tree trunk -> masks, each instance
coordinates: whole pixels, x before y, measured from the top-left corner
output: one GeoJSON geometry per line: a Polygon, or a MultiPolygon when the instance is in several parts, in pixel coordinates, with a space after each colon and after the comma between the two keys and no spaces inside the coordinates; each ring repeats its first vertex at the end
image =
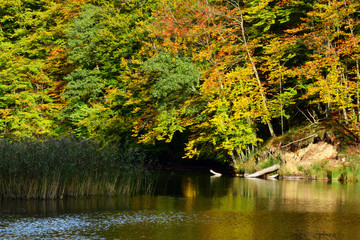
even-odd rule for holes
{"type": "Polygon", "coordinates": [[[279,168],[280,170],[280,165],[278,164],[272,166],[256,172],[255,173],[244,176],[247,178],[254,178],[263,176],[263,175],[277,171],[279,168]]]}
{"type": "Polygon", "coordinates": [[[356,59],[356,71],[357,75],[356,88],[356,94],[357,104],[358,118],[358,122],[360,122],[360,105],[359,88],[360,74],[359,63],[359,59],[356,59]]]}
{"type": "MultiPolygon", "coordinates": [[[[254,60],[253,60],[247,44],[247,41],[244,28],[244,21],[242,11],[240,7],[240,5],[235,6],[238,8],[240,15],[240,20],[239,22],[241,29],[242,38],[246,52],[246,54],[251,65],[256,79],[258,84],[262,100],[262,104],[267,115],[270,115],[268,108],[267,100],[257,69],[254,60]]],[[[274,132],[273,127],[270,121],[271,120],[266,120],[271,136],[276,136],[274,132]]]]}
{"type": "MultiPolygon", "coordinates": [[[[282,82],[283,76],[281,73],[280,84],[279,82],[280,92],[280,104],[281,110],[280,108],[281,112],[281,127],[282,135],[284,135],[284,122],[283,109],[282,94],[282,82]]],[[[279,69],[281,72],[281,67],[279,63],[279,69]]]]}

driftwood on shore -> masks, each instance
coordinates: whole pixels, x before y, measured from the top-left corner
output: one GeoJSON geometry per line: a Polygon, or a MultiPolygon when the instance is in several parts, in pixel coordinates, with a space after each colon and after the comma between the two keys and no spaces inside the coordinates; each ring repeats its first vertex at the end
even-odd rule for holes
{"type": "Polygon", "coordinates": [[[280,174],[275,174],[273,175],[269,175],[268,174],[267,179],[277,179],[279,175],[280,174]]]}
{"type": "Polygon", "coordinates": [[[280,165],[278,164],[272,166],[256,172],[248,175],[245,175],[246,178],[255,178],[263,176],[263,175],[277,171],[279,168],[280,170],[280,165]]]}
{"type": "Polygon", "coordinates": [[[211,169],[210,170],[210,171],[213,175],[218,177],[221,176],[223,175],[220,173],[218,173],[214,171],[211,169]]]}

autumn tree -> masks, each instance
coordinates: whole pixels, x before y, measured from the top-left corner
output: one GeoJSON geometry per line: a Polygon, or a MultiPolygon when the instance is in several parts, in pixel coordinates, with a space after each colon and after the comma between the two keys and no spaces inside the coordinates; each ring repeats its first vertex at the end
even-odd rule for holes
{"type": "Polygon", "coordinates": [[[303,24],[297,28],[288,31],[298,36],[298,42],[302,42],[307,47],[307,61],[297,68],[297,74],[301,80],[302,87],[307,91],[302,98],[309,99],[309,103],[319,106],[321,110],[315,114],[319,117],[334,117],[345,124],[350,126],[356,132],[359,128],[359,118],[358,113],[359,101],[358,64],[359,48],[358,43],[359,31],[358,33],[359,22],[358,18],[359,14],[360,6],[357,1],[329,1],[321,0],[314,3],[312,10],[307,12],[307,17],[303,19],[303,24]]]}
{"type": "MultiPolygon", "coordinates": [[[[158,137],[171,136],[177,131],[186,129],[191,132],[186,148],[188,157],[194,157],[213,150],[225,159],[231,157],[232,161],[243,161],[248,153],[248,149],[258,144],[261,140],[258,136],[257,131],[258,126],[264,124],[268,127],[270,135],[274,136],[275,132],[271,122],[273,118],[285,116],[285,106],[291,104],[296,91],[293,86],[286,85],[286,72],[289,68],[284,64],[296,55],[291,54],[294,41],[284,44],[284,40],[269,32],[266,36],[260,35],[258,31],[269,31],[273,27],[271,23],[259,23],[257,13],[269,6],[271,1],[257,5],[250,3],[241,4],[236,1],[187,1],[186,5],[183,1],[163,1],[155,15],[154,23],[150,29],[152,40],[146,47],[150,51],[160,54],[172,54],[179,58],[188,58],[200,71],[200,86],[195,95],[191,96],[183,105],[182,111],[172,116],[177,122],[178,128],[158,128],[169,118],[161,118],[156,106],[156,102],[150,92],[142,97],[148,100],[148,109],[153,109],[146,112],[147,122],[136,122],[136,131],[140,136],[141,140],[150,142],[158,137]],[[273,38],[278,40],[270,46],[264,46],[266,41],[273,38]],[[258,32],[249,31],[252,23],[256,24],[258,32]],[[268,56],[259,55],[259,50],[268,56]],[[282,51],[271,51],[272,47],[282,51]],[[275,87],[280,90],[276,92],[271,89],[275,87]]],[[[292,12],[286,13],[284,5],[279,5],[284,11],[277,15],[273,13],[275,19],[283,19],[282,23],[293,21],[292,12]]],[[[153,75],[141,79],[149,87],[154,86],[153,75]]],[[[184,97],[182,93],[175,93],[178,99],[184,97]]]]}
{"type": "Polygon", "coordinates": [[[45,135],[53,134],[56,127],[54,116],[59,108],[56,86],[59,79],[58,75],[62,70],[58,64],[66,61],[61,49],[65,40],[64,30],[69,20],[74,16],[82,1],[75,2],[71,1],[29,1],[25,0],[13,1],[4,0],[0,4],[0,77],[1,81],[0,86],[0,130],[2,135],[24,136],[45,135]]]}

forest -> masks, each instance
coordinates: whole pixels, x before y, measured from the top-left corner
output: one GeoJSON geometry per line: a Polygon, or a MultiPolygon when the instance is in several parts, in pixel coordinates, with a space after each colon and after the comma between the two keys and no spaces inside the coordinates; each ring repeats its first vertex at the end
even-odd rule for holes
{"type": "Polygon", "coordinates": [[[171,148],[176,158],[199,159],[214,159],[234,165],[245,162],[253,149],[259,148],[267,141],[303,124],[315,124],[322,121],[331,120],[344,127],[355,143],[359,140],[360,132],[360,43],[360,1],[354,0],[123,0],[1,0],[0,6],[0,136],[4,139],[30,139],[34,138],[74,136],[79,139],[95,141],[102,145],[121,143],[127,146],[140,146],[158,154],[171,148]]]}

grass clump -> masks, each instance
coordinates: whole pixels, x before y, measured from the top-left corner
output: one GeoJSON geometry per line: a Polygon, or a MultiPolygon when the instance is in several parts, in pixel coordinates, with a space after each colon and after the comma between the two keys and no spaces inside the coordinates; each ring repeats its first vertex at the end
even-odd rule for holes
{"type": "Polygon", "coordinates": [[[260,169],[264,169],[272,166],[276,164],[281,164],[282,162],[281,157],[280,159],[280,155],[275,155],[277,156],[270,155],[268,158],[263,161],[259,162],[258,165],[260,169]]]}
{"type": "Polygon", "coordinates": [[[328,177],[328,171],[327,169],[328,161],[320,161],[322,162],[317,162],[312,165],[309,172],[312,179],[327,179],[328,177]]]}
{"type": "Polygon", "coordinates": [[[338,170],[342,176],[338,178],[344,182],[359,182],[360,180],[360,146],[354,145],[349,145],[345,147],[341,155],[340,159],[343,160],[342,166],[338,170]]]}
{"type": "Polygon", "coordinates": [[[356,182],[360,181],[360,164],[357,162],[352,162],[354,163],[347,164],[343,166],[341,174],[342,177],[341,177],[344,182],[356,182]]]}
{"type": "Polygon", "coordinates": [[[360,161],[345,162],[341,165],[334,166],[330,164],[328,160],[317,162],[307,167],[299,166],[299,173],[303,175],[306,179],[317,179],[328,180],[333,182],[338,181],[346,183],[355,182],[360,182],[360,161]]]}
{"type": "Polygon", "coordinates": [[[246,161],[240,162],[233,164],[233,166],[235,170],[235,172],[240,173],[252,173],[272,166],[276,164],[282,164],[282,161],[280,155],[271,153],[268,151],[264,151],[260,152],[257,148],[252,153],[247,159],[246,161]]]}
{"type": "Polygon", "coordinates": [[[40,198],[44,199],[53,198],[62,198],[66,196],[116,195],[121,194],[132,194],[142,189],[151,187],[151,181],[146,166],[146,157],[144,153],[138,149],[126,149],[123,147],[107,146],[102,148],[95,142],[87,140],[81,140],[70,137],[58,138],[52,138],[32,140],[28,139],[21,141],[11,141],[7,139],[0,140],[0,198],[40,198]]]}

